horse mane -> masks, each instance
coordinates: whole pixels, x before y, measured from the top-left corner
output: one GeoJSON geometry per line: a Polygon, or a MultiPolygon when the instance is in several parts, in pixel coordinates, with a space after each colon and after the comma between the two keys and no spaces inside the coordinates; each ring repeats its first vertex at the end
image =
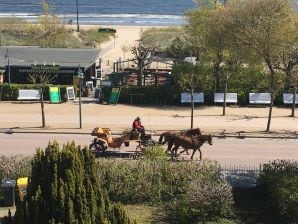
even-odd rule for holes
{"type": "Polygon", "coordinates": [[[201,128],[194,128],[196,129],[191,129],[184,131],[185,135],[188,136],[197,135],[198,136],[202,135],[202,133],[200,129],[201,128]]]}
{"type": "Polygon", "coordinates": [[[212,135],[210,134],[204,134],[199,136],[198,135],[198,140],[204,142],[210,140],[208,139],[212,140],[212,135]]]}

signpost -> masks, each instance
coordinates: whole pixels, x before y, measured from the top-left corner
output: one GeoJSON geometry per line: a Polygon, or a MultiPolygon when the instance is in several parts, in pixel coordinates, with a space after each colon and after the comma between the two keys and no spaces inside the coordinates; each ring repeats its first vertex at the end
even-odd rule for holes
{"type": "Polygon", "coordinates": [[[75,98],[75,96],[74,87],[67,87],[66,90],[68,100],[74,100],[75,98]]]}
{"type": "Polygon", "coordinates": [[[50,102],[53,103],[60,103],[61,101],[60,88],[58,87],[50,87],[49,91],[50,95],[50,102]]]}
{"type": "Polygon", "coordinates": [[[115,88],[112,88],[112,90],[109,100],[109,104],[117,104],[120,94],[121,88],[119,87],[115,88]]]}

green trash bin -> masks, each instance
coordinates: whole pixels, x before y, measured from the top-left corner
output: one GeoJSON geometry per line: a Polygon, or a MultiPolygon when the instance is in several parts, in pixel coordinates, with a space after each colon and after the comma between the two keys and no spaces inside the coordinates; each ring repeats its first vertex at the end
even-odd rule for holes
{"type": "Polygon", "coordinates": [[[7,207],[11,207],[15,206],[15,190],[16,182],[15,180],[7,179],[2,179],[2,183],[1,185],[4,198],[3,202],[3,206],[7,207]]]}

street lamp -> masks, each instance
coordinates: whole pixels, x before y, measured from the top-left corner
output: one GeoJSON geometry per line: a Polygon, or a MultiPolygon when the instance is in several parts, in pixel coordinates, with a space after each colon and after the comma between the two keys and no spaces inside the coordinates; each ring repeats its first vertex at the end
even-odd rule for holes
{"type": "Polygon", "coordinates": [[[8,73],[8,79],[9,85],[11,83],[10,74],[10,60],[8,48],[5,55],[5,59],[7,59],[8,73]]]}
{"type": "Polygon", "coordinates": [[[79,86],[79,116],[80,130],[82,127],[82,119],[81,104],[81,94],[82,84],[82,80],[84,75],[80,67],[80,66],[79,64],[78,70],[79,86]]]}
{"type": "Polygon", "coordinates": [[[79,15],[78,4],[78,0],[76,0],[76,10],[77,24],[77,32],[79,32],[79,15]]]}

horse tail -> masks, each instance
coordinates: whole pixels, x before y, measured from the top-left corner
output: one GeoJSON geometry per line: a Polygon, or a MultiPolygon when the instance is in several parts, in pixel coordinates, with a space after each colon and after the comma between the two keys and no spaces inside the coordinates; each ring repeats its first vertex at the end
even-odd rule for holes
{"type": "Polygon", "coordinates": [[[163,141],[164,135],[164,133],[162,133],[159,138],[158,143],[159,144],[163,144],[162,139],[163,141]]]}

